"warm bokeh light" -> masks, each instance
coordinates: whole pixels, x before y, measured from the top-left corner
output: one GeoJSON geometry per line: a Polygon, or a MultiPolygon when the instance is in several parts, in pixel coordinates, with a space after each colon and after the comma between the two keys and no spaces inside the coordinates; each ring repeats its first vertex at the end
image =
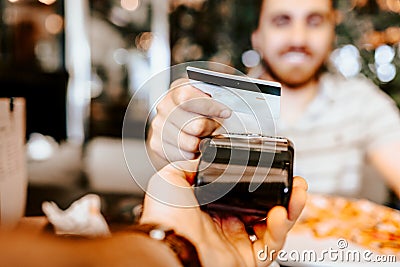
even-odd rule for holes
{"type": "Polygon", "coordinates": [[[143,32],[138,35],[135,40],[135,44],[138,49],[142,51],[147,51],[150,47],[153,40],[153,33],[149,32],[143,32]]]}
{"type": "Polygon", "coordinates": [[[364,34],[362,41],[362,47],[368,50],[373,50],[384,44],[395,45],[399,43],[400,41],[400,27],[394,26],[392,26],[387,28],[383,31],[371,31],[364,34]]]}
{"type": "Polygon", "coordinates": [[[133,11],[137,9],[139,7],[140,1],[138,0],[121,0],[121,7],[129,11],[133,11]]]}
{"type": "Polygon", "coordinates": [[[368,2],[368,0],[353,0],[352,3],[353,6],[362,7],[364,7],[368,2]]]}
{"type": "Polygon", "coordinates": [[[63,27],[63,19],[60,15],[56,14],[52,14],[48,16],[47,17],[45,20],[45,27],[48,32],[52,34],[59,34],[63,27]]]}
{"type": "Polygon", "coordinates": [[[55,0],[37,0],[40,2],[44,4],[49,5],[53,4],[53,3],[57,1],[55,0]]]}
{"type": "Polygon", "coordinates": [[[400,13],[400,1],[398,0],[376,0],[376,1],[378,4],[380,9],[387,11],[393,12],[400,13]]]}
{"type": "Polygon", "coordinates": [[[399,13],[400,11],[400,1],[398,0],[376,0],[376,1],[381,9],[384,10],[399,13]]]}
{"type": "Polygon", "coordinates": [[[385,39],[388,44],[395,44],[400,42],[400,28],[395,26],[391,26],[386,29],[384,33],[385,39]]]}
{"type": "Polygon", "coordinates": [[[194,43],[189,39],[191,38],[183,37],[178,40],[172,48],[172,57],[174,62],[177,63],[182,63],[188,61],[197,60],[199,59],[203,56],[203,52],[202,47],[198,44],[194,43]]]}
{"type": "Polygon", "coordinates": [[[400,12],[400,1],[398,0],[387,0],[387,5],[390,11],[398,13],[400,12]]]}
{"type": "Polygon", "coordinates": [[[365,34],[364,34],[362,43],[363,47],[364,48],[368,50],[372,50],[381,45],[384,44],[384,37],[382,33],[377,31],[372,31],[365,34]]]}
{"type": "Polygon", "coordinates": [[[183,14],[180,19],[179,21],[179,25],[182,29],[187,30],[191,30],[193,27],[195,23],[195,17],[194,19],[193,14],[183,14]]]}

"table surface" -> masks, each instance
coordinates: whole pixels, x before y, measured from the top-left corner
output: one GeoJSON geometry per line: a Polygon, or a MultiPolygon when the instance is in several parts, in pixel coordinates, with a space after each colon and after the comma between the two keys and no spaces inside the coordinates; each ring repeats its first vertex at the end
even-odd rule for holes
{"type": "Polygon", "coordinates": [[[16,230],[30,231],[31,233],[40,234],[43,230],[47,223],[48,222],[46,217],[44,216],[33,216],[31,217],[24,217],[21,219],[16,227],[16,230]]]}
{"type": "MultiPolygon", "coordinates": [[[[381,220],[392,225],[400,226],[400,212],[362,200],[353,200],[349,201],[342,198],[329,198],[318,196],[314,196],[310,198],[308,205],[303,213],[304,217],[300,220],[289,234],[286,246],[283,248],[289,251],[295,249],[300,251],[314,249],[325,245],[326,250],[329,246],[337,249],[339,237],[330,237],[330,239],[325,238],[329,236],[316,237],[311,235],[317,231],[326,230],[326,222],[330,222],[328,226],[335,230],[339,229],[339,233],[345,234],[348,229],[346,229],[346,221],[353,223],[356,218],[361,216],[354,213],[356,208],[361,207],[362,216],[368,216],[357,228],[352,230],[360,231],[365,230],[367,234],[372,226],[371,223],[375,217],[381,216],[381,220]],[[329,204],[333,208],[330,210],[325,209],[321,203],[329,204]],[[324,211],[325,215],[323,216],[316,212],[324,211]],[[351,220],[347,220],[345,216],[350,216],[351,220]],[[379,214],[378,210],[382,210],[382,214],[379,214]],[[332,220],[336,226],[332,227],[332,220]]],[[[55,237],[51,234],[47,218],[43,216],[37,217],[23,217],[15,229],[16,238],[6,239],[15,245],[18,249],[10,252],[18,254],[24,252],[28,248],[32,251],[32,244],[49,236],[55,237]],[[23,233],[23,238],[17,233],[23,233]]],[[[130,240],[122,238],[116,242],[112,242],[103,248],[99,248],[99,250],[106,249],[112,251],[118,251],[127,247],[132,247],[130,240]]],[[[118,233],[123,237],[129,237],[129,224],[109,225],[113,233],[118,233]]],[[[67,251],[75,251],[80,249],[81,244],[86,242],[78,239],[71,242],[62,242],[67,251]]],[[[49,243],[44,242],[36,247],[40,251],[42,256],[46,257],[45,249],[49,249],[49,243]]],[[[324,266],[323,264],[317,265],[303,265],[298,262],[285,262],[284,266],[324,266]]],[[[400,240],[398,234],[400,234],[400,227],[396,227],[398,228],[394,233],[396,239],[390,245],[400,244],[400,240]]],[[[85,247],[87,253],[93,257],[99,257],[98,251],[85,247]]],[[[1,264],[3,260],[2,249],[4,244],[0,235],[0,266],[7,266],[1,264]]],[[[396,254],[397,258],[397,265],[400,260],[400,249],[391,250],[389,254],[396,254]]],[[[126,253],[133,255],[136,254],[141,250],[136,247],[126,253]]],[[[342,261],[341,266],[362,266],[352,262],[345,264],[342,261]]],[[[91,246],[95,248],[101,240],[91,240],[91,246]]],[[[383,266],[396,266],[396,263],[387,263],[383,266]]],[[[50,251],[54,254],[60,253],[50,247],[50,251]]],[[[36,267],[31,260],[28,264],[36,267]]],[[[354,246],[349,238],[349,244],[354,246]]],[[[347,227],[351,226],[355,226],[350,223],[347,227]]],[[[360,249],[357,246],[351,248],[360,249]]]]}

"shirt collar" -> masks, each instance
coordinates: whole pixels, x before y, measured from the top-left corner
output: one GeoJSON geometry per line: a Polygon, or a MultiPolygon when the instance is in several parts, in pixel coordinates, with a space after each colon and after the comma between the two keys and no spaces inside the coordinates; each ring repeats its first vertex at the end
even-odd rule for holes
{"type": "Polygon", "coordinates": [[[338,81],[343,79],[343,77],[339,75],[337,75],[330,73],[326,72],[321,75],[319,85],[319,91],[317,97],[322,97],[327,99],[328,100],[334,100],[336,95],[337,95],[338,81]]]}

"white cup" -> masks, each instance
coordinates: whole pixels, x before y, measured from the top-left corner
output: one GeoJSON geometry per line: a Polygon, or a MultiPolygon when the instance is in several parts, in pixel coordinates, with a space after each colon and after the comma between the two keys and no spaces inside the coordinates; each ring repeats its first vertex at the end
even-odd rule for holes
{"type": "Polygon", "coordinates": [[[22,98],[0,98],[0,226],[1,230],[14,228],[24,215],[26,206],[27,184],[27,172],[25,146],[25,100],[22,98]]]}

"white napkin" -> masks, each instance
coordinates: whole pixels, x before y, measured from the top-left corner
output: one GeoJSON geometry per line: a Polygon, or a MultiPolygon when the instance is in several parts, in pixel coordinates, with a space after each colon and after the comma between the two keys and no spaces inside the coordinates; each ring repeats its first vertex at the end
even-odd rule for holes
{"type": "Polygon", "coordinates": [[[99,196],[94,194],[88,194],[74,202],[68,209],[62,210],[53,202],[42,202],[42,209],[50,223],[54,226],[55,232],[58,235],[72,235],[88,237],[104,237],[112,235],[106,221],[101,213],[100,208],[101,204],[99,196]]]}

